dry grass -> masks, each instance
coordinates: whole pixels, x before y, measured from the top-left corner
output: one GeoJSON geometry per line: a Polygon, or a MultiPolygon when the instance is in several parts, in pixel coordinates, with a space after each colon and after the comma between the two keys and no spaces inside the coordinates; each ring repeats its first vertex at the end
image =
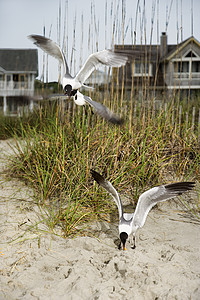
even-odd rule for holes
{"type": "MultiPolygon", "coordinates": [[[[86,107],[87,115],[83,108],[66,105],[66,109],[64,112],[59,102],[49,105],[43,104],[40,110],[33,118],[31,123],[21,120],[14,124],[9,125],[16,140],[16,156],[11,158],[13,173],[27,182],[34,188],[35,198],[41,208],[44,221],[52,231],[58,225],[62,227],[64,236],[75,235],[78,229],[88,221],[97,217],[104,218],[115,208],[102,190],[96,188],[90,174],[90,169],[95,169],[107,176],[118,189],[136,202],[140,193],[150,187],[173,180],[200,180],[200,152],[199,148],[200,132],[198,113],[196,119],[192,115],[192,107],[186,98],[186,105],[174,96],[156,109],[154,100],[151,96],[148,78],[142,78],[144,86],[134,86],[132,78],[131,88],[127,88],[123,80],[120,87],[118,75],[120,71],[116,70],[113,75],[110,87],[108,77],[102,90],[98,88],[87,93],[95,100],[100,101],[125,118],[125,123],[121,128],[107,123],[91,113],[90,109],[86,107]],[[137,96],[142,90],[141,99],[137,96]],[[22,137],[22,143],[18,136],[22,137]]],[[[127,31],[125,28],[125,1],[121,12],[119,5],[111,5],[112,14],[111,45],[107,45],[108,36],[106,31],[106,48],[113,47],[118,35],[122,37],[122,45],[127,31]]],[[[131,26],[132,47],[134,47],[139,17],[145,10],[145,4],[143,9],[137,5],[136,14],[135,29],[131,26]]],[[[98,48],[98,32],[96,32],[95,40],[89,26],[88,43],[93,50],[98,48]]],[[[73,53],[75,47],[76,23],[76,18],[73,24],[73,39],[71,53],[70,70],[75,69],[75,59],[73,63],[73,53]]],[[[153,33],[156,8],[152,6],[151,34],[153,33]]],[[[64,35],[63,44],[69,58],[68,36],[64,35]]],[[[200,218],[199,200],[195,205],[195,218],[200,218]]],[[[109,13],[106,5],[105,16],[105,30],[107,30],[107,20],[109,13]]],[[[91,10],[91,22],[96,21],[95,10],[91,10]]],[[[146,32],[142,25],[140,35],[146,39],[146,32]]],[[[59,25],[58,40],[61,41],[61,25],[59,25]]],[[[128,75],[122,69],[123,79],[128,75]]],[[[4,127],[6,120],[3,120],[0,126],[4,127]]],[[[59,24],[61,24],[61,18],[59,14],[59,24]]],[[[156,16],[158,24],[159,15],[156,16]]],[[[82,37],[84,29],[82,25],[82,37]]]]}
{"type": "MultiPolygon", "coordinates": [[[[15,150],[16,156],[12,158],[12,171],[15,175],[27,181],[35,190],[35,198],[43,209],[43,219],[52,231],[58,225],[62,227],[64,236],[74,234],[89,220],[96,218],[105,218],[115,208],[110,202],[109,198],[101,189],[97,189],[90,175],[90,169],[96,169],[105,175],[117,186],[118,190],[130,197],[136,202],[140,193],[150,187],[164,183],[171,178],[183,180],[194,180],[199,181],[200,175],[200,153],[197,140],[196,131],[189,126],[185,126],[184,121],[179,124],[182,128],[172,126],[170,105],[167,112],[158,111],[153,118],[149,118],[147,123],[145,109],[142,113],[138,110],[131,123],[128,119],[122,127],[108,124],[97,116],[91,114],[90,110],[86,113],[80,108],[75,107],[72,111],[65,111],[64,122],[61,122],[60,106],[55,103],[52,108],[43,107],[37,116],[36,127],[26,126],[24,130],[21,123],[22,145],[15,132],[16,145],[15,150]]],[[[199,218],[199,202],[195,214],[199,218]]]]}

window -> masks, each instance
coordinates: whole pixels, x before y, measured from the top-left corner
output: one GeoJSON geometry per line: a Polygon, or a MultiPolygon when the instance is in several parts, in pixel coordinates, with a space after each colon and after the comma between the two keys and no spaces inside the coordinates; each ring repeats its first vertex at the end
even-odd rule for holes
{"type": "Polygon", "coordinates": [[[19,83],[18,85],[19,79],[19,75],[17,74],[13,74],[13,75],[14,89],[18,89],[19,87],[19,83]]]}
{"type": "Polygon", "coordinates": [[[200,61],[193,61],[192,64],[192,72],[200,72],[200,61]]]}
{"type": "Polygon", "coordinates": [[[11,75],[7,75],[6,77],[7,87],[10,87],[11,83],[11,75]]]}
{"type": "Polygon", "coordinates": [[[178,68],[177,72],[180,73],[188,73],[189,71],[189,62],[187,62],[183,61],[185,62],[181,61],[183,62],[178,62],[178,68]]]}
{"type": "Polygon", "coordinates": [[[2,74],[0,74],[0,88],[2,89],[4,86],[4,75],[2,74]]]}
{"type": "Polygon", "coordinates": [[[187,55],[185,57],[189,58],[194,57],[198,57],[193,53],[195,52],[189,51],[187,55]]]}
{"type": "Polygon", "coordinates": [[[141,74],[141,63],[135,63],[135,72],[133,73],[137,74],[141,74]]]}
{"type": "Polygon", "coordinates": [[[150,75],[151,77],[151,63],[149,66],[149,63],[135,62],[134,67],[134,74],[137,76],[146,76],[150,75]]]}
{"type": "Polygon", "coordinates": [[[26,74],[19,74],[20,87],[24,89],[27,89],[28,87],[28,78],[26,74]]]}
{"type": "Polygon", "coordinates": [[[26,87],[25,86],[25,76],[24,75],[20,75],[21,87],[22,88],[26,87]]]}

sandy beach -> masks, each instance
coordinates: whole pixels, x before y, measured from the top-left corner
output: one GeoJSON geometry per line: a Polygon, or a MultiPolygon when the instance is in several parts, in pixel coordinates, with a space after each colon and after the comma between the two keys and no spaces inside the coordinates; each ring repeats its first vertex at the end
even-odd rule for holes
{"type": "Polygon", "coordinates": [[[171,201],[161,204],[151,211],[143,228],[138,232],[136,242],[136,249],[132,249],[127,245],[128,251],[119,251],[115,242],[118,238],[118,228],[117,223],[97,222],[90,225],[90,235],[67,239],[48,233],[48,229],[41,223],[40,212],[37,205],[33,203],[30,189],[17,179],[7,180],[6,167],[4,156],[10,149],[7,141],[0,141],[0,272],[0,299],[34,299],[45,300],[63,299],[70,300],[115,299],[157,300],[170,299],[184,300],[189,299],[196,300],[200,299],[200,225],[186,216],[176,201],[171,201]]]}

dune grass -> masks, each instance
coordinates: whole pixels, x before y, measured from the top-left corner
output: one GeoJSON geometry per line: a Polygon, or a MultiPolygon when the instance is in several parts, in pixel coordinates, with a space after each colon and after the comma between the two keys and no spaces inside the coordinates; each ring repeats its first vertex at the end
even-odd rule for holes
{"type": "MultiPolygon", "coordinates": [[[[134,76],[132,76],[131,87],[126,85],[126,70],[122,67],[122,81],[119,80],[119,69],[107,70],[105,74],[105,86],[87,91],[94,100],[100,101],[117,113],[121,114],[125,119],[124,125],[120,127],[109,124],[104,120],[92,114],[90,108],[83,109],[66,103],[65,112],[62,107],[64,103],[58,102],[43,103],[39,111],[26,117],[16,119],[0,116],[0,139],[14,137],[16,144],[14,148],[15,156],[10,157],[11,167],[11,174],[26,181],[34,191],[34,197],[40,207],[43,220],[53,232],[58,225],[62,228],[64,236],[75,235],[89,221],[99,218],[109,219],[109,214],[117,208],[110,200],[110,196],[95,184],[90,175],[90,169],[95,169],[108,178],[122,195],[127,196],[135,205],[140,193],[153,186],[180,180],[191,180],[200,181],[200,133],[198,108],[199,98],[193,103],[187,97],[185,102],[173,95],[168,100],[168,93],[157,96],[160,102],[167,102],[159,108],[154,106],[155,90],[150,89],[150,76],[142,78],[142,87],[134,82],[134,76]],[[193,104],[196,106],[196,115],[193,119],[193,104]],[[108,74],[112,74],[110,82],[109,78],[108,74]]],[[[118,34],[120,38],[118,42],[124,45],[125,7],[120,10],[119,4],[115,7],[113,2],[109,9],[105,11],[105,40],[106,48],[113,48],[118,34]],[[111,18],[110,38],[108,32],[107,19],[109,14],[116,17],[111,18]],[[107,42],[107,38],[112,42],[109,46],[107,42]]],[[[73,39],[71,53],[71,61],[69,61],[68,33],[63,34],[63,44],[66,51],[70,70],[75,69],[76,60],[73,61],[77,30],[75,17],[73,25],[73,39]]],[[[127,23],[127,29],[131,34],[132,46],[136,45],[136,38],[138,14],[145,15],[145,6],[137,6],[135,28],[127,23]]],[[[94,32],[89,25],[88,44],[91,52],[98,47],[98,33],[94,39],[94,32]]],[[[200,195],[194,206],[189,203],[184,203],[196,219],[200,219],[200,195]]],[[[141,42],[146,34],[145,28],[140,25],[140,32],[141,42]]],[[[41,92],[46,84],[37,82],[35,87],[41,92]]],[[[91,9],[91,22],[96,21],[95,9],[91,9]]],[[[60,86],[50,84],[54,91],[59,91],[60,86]]],[[[61,29],[59,25],[58,40],[61,41],[61,29]]],[[[153,33],[154,22],[151,22],[151,33],[153,33]]],[[[152,20],[160,17],[153,14],[152,20]]],[[[156,88],[157,75],[153,86],[156,88]]],[[[82,55],[80,55],[80,65],[82,65],[82,55]]],[[[85,27],[81,25],[82,35],[85,27]]],[[[65,14],[64,24],[68,21],[65,14]]],[[[59,24],[61,24],[61,17],[59,13],[59,24]]],[[[50,93],[43,90],[44,95],[50,93]]],[[[144,57],[145,62],[150,58],[144,57]]],[[[153,40],[150,36],[150,45],[153,40]]]]}
{"type": "MultiPolygon", "coordinates": [[[[90,112],[89,107],[87,113],[81,108],[75,107],[71,110],[65,110],[64,123],[59,104],[43,107],[35,116],[35,126],[21,123],[20,129],[16,127],[14,137],[16,141],[15,154],[11,159],[12,163],[12,173],[26,181],[35,190],[35,197],[41,209],[43,220],[53,232],[57,226],[61,226],[64,236],[76,235],[87,222],[99,218],[109,220],[109,214],[116,208],[110,200],[108,195],[101,189],[97,187],[90,175],[90,170],[94,169],[105,175],[116,187],[119,192],[128,197],[136,204],[139,194],[150,187],[175,180],[200,180],[200,153],[194,129],[191,134],[190,126],[185,127],[184,123],[179,124],[181,128],[172,127],[170,118],[171,114],[170,105],[167,112],[161,111],[157,112],[155,116],[147,121],[147,117],[139,111],[132,120],[131,125],[128,119],[122,127],[109,124],[90,112]]],[[[199,202],[197,201],[193,215],[199,219],[199,202]]]]}

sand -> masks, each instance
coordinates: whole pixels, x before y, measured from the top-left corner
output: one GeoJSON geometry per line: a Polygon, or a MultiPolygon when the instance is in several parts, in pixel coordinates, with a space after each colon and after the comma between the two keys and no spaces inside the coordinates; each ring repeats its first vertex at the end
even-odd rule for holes
{"type": "Polygon", "coordinates": [[[164,203],[151,211],[143,228],[138,232],[135,251],[128,246],[128,251],[118,251],[115,241],[118,237],[117,225],[105,222],[97,222],[90,225],[91,235],[67,239],[46,232],[47,228],[42,224],[38,224],[38,230],[35,224],[40,221],[40,211],[30,196],[32,191],[16,178],[7,182],[6,178],[4,154],[11,150],[6,141],[0,141],[0,264],[0,299],[65,299],[69,300],[84,299],[137,299],[178,299],[182,300],[187,299],[200,300],[200,226],[183,215],[180,207],[173,201],[164,203]]]}

